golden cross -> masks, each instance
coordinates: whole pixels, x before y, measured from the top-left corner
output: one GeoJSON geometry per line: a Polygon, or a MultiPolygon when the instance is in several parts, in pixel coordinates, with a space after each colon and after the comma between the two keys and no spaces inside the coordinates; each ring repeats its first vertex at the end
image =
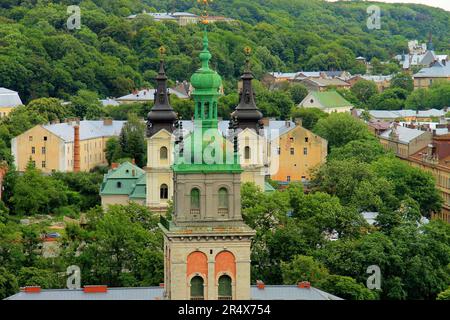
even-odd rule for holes
{"type": "Polygon", "coordinates": [[[165,47],[163,46],[162,45],[159,49],[160,55],[162,59],[164,55],[165,55],[166,51],[165,47]]]}

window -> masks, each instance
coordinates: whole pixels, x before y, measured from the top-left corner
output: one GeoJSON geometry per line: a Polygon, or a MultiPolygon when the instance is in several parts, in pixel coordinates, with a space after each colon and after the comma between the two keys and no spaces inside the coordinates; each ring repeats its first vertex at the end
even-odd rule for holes
{"type": "Polygon", "coordinates": [[[44,136],[43,140],[46,141],[47,141],[47,136],[44,136]]]}
{"type": "Polygon", "coordinates": [[[218,285],[218,299],[221,300],[232,300],[232,282],[231,278],[227,275],[223,275],[219,278],[218,285]]]}
{"type": "Polygon", "coordinates": [[[287,182],[290,182],[291,181],[291,177],[289,176],[287,176],[287,182]]]}
{"type": "Polygon", "coordinates": [[[307,137],[305,137],[305,142],[308,143],[309,142],[309,138],[307,137]]]}
{"type": "Polygon", "coordinates": [[[293,143],[294,142],[294,138],[292,137],[290,137],[290,142],[293,143]]]}
{"type": "Polygon", "coordinates": [[[32,147],[31,149],[31,153],[34,154],[35,154],[35,147],[32,147]]]}
{"type": "Polygon", "coordinates": [[[46,147],[42,147],[42,154],[46,154],[46,147]]]}
{"type": "Polygon", "coordinates": [[[117,182],[117,184],[116,184],[118,189],[121,189],[122,187],[122,183],[121,182],[117,182]]]}
{"type": "Polygon", "coordinates": [[[245,153],[244,151],[245,155],[245,159],[247,160],[251,158],[251,150],[249,146],[246,146],[245,149],[245,153]]]}
{"type": "Polygon", "coordinates": [[[160,152],[160,160],[167,160],[168,158],[168,149],[165,147],[161,147],[160,152]]]}
{"type": "Polygon", "coordinates": [[[200,190],[197,188],[195,188],[191,190],[190,197],[191,213],[194,214],[199,214],[200,212],[200,190]]]}
{"type": "Polygon", "coordinates": [[[310,102],[312,105],[314,103],[314,99],[311,99],[310,102]]]}
{"type": "Polygon", "coordinates": [[[228,209],[229,205],[228,198],[228,191],[226,188],[223,188],[219,189],[218,198],[219,196],[219,209],[218,207],[219,214],[225,215],[223,214],[228,214],[228,209]]]}
{"type": "Polygon", "coordinates": [[[33,136],[29,136],[29,140],[30,142],[33,141],[33,136]]]}
{"type": "Polygon", "coordinates": [[[190,290],[191,296],[191,300],[204,300],[204,282],[203,278],[199,276],[196,276],[191,279],[191,286],[190,290]]]}
{"type": "Polygon", "coordinates": [[[42,161],[42,168],[46,168],[46,161],[42,161]]]}
{"type": "Polygon", "coordinates": [[[168,186],[166,184],[162,184],[160,188],[160,199],[168,199],[168,186]]]}
{"type": "Polygon", "coordinates": [[[282,154],[281,153],[281,148],[279,147],[278,146],[277,151],[278,155],[282,154]]]}
{"type": "Polygon", "coordinates": [[[290,154],[293,155],[295,154],[295,149],[294,148],[290,148],[290,154]]]}
{"type": "Polygon", "coordinates": [[[303,151],[304,155],[308,155],[308,148],[305,147],[303,151]]]}

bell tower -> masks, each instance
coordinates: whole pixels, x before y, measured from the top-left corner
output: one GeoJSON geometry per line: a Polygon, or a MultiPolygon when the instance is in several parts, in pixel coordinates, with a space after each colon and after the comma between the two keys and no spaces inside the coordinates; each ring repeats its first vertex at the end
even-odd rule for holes
{"type": "Polygon", "coordinates": [[[252,182],[264,190],[265,186],[265,181],[267,157],[267,141],[264,135],[263,115],[257,106],[255,100],[255,95],[252,84],[254,77],[251,71],[250,60],[251,49],[247,46],[244,50],[246,55],[246,60],[244,73],[241,77],[242,85],[240,92],[240,100],[235,110],[231,115],[231,117],[238,127],[239,144],[240,148],[239,153],[241,157],[241,164],[244,171],[242,175],[242,182],[252,182]]]}
{"type": "MultiPolygon", "coordinates": [[[[189,135],[178,139],[175,150],[174,175],[174,212],[171,222],[162,218],[160,226],[164,234],[165,266],[165,298],[177,300],[213,300],[250,299],[250,251],[251,239],[256,233],[244,223],[241,213],[241,197],[240,193],[242,169],[239,162],[237,135],[233,139],[233,143],[224,138],[218,130],[217,105],[222,78],[208,66],[211,56],[208,47],[206,15],[203,21],[204,26],[203,49],[200,54],[201,66],[190,79],[194,88],[193,97],[195,102],[194,131],[189,135]]],[[[238,128],[233,126],[232,131],[238,128]]]]}
{"type": "Polygon", "coordinates": [[[174,140],[173,133],[177,119],[177,116],[170,104],[170,96],[167,86],[167,79],[163,57],[165,50],[162,46],[160,49],[161,56],[159,72],[156,78],[157,84],[157,88],[155,92],[154,105],[147,117],[147,165],[145,169],[147,181],[147,206],[154,212],[159,213],[163,213],[167,210],[168,202],[173,191],[173,174],[170,166],[173,162],[173,151],[174,140]]]}

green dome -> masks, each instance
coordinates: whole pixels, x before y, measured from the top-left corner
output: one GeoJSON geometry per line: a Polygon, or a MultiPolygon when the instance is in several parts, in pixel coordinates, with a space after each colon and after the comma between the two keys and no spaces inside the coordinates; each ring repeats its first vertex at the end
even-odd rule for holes
{"type": "Polygon", "coordinates": [[[191,78],[191,85],[195,88],[194,95],[197,90],[203,94],[207,93],[214,94],[218,93],[219,90],[222,85],[222,79],[219,74],[215,71],[209,68],[209,62],[212,56],[208,49],[208,41],[206,29],[205,30],[203,41],[203,49],[200,55],[200,59],[203,66],[193,74],[191,78]]]}

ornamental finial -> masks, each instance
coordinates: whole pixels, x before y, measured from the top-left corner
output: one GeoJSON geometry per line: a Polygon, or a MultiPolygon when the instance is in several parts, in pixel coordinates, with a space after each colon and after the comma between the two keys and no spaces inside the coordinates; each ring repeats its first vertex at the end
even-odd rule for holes
{"type": "Polygon", "coordinates": [[[205,25],[206,25],[209,23],[208,18],[208,9],[209,3],[211,3],[214,1],[212,0],[198,0],[196,1],[200,4],[203,4],[203,12],[201,16],[201,20],[200,22],[205,25]]]}

